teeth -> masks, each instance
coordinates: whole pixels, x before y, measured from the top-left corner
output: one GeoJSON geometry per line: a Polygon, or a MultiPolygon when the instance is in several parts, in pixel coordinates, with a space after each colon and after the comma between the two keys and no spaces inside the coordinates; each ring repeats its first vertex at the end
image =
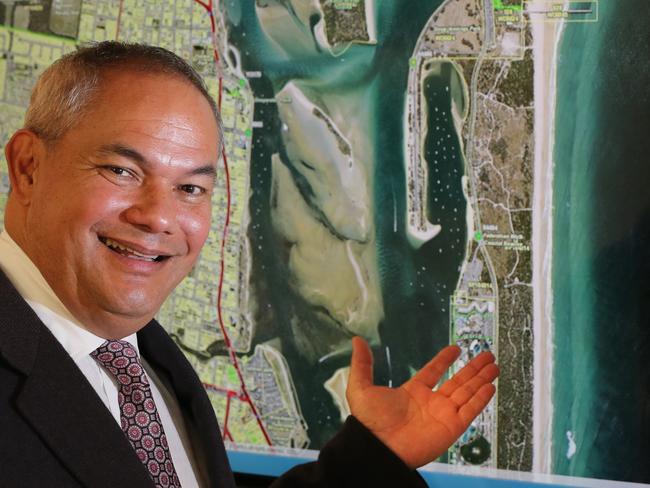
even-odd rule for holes
{"type": "Polygon", "coordinates": [[[108,247],[126,252],[129,254],[125,257],[136,259],[151,261],[155,261],[160,257],[157,255],[149,255],[143,254],[121,244],[108,238],[102,238],[103,241],[108,247]]]}

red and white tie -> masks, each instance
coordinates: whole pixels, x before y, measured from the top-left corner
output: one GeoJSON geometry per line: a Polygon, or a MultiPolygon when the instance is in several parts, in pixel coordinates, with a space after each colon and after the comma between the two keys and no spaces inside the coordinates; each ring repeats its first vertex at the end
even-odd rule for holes
{"type": "Polygon", "coordinates": [[[121,414],[121,427],[134,449],[139,459],[143,463],[157,487],[170,488],[181,488],[180,483],[173,464],[166,437],[151,391],[149,382],[135,349],[126,341],[112,340],[106,342],[90,354],[92,357],[102,365],[117,379],[119,387],[118,398],[121,414]]]}

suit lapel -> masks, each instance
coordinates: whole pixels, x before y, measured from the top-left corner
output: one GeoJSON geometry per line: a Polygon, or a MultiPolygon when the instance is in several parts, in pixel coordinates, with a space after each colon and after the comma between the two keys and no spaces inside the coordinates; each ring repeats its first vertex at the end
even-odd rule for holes
{"type": "Polygon", "coordinates": [[[63,348],[9,283],[4,274],[0,274],[0,353],[15,367],[25,375],[25,380],[16,396],[15,407],[38,434],[54,455],[83,485],[97,487],[121,486],[140,487],[151,487],[152,482],[120,428],[81,372],[63,348]]]}
{"type": "MultiPolygon", "coordinates": [[[[52,452],[83,485],[95,488],[122,486],[135,487],[152,487],[152,482],[120,428],[71,358],[13,287],[5,275],[0,270],[0,353],[12,366],[25,375],[25,380],[16,397],[15,406],[52,452]]],[[[169,381],[181,407],[192,441],[195,454],[207,473],[209,486],[234,488],[235,484],[212,406],[197,376],[187,360],[159,324],[153,321],[137,334],[141,353],[158,372],[169,381]]]]}
{"type": "Polygon", "coordinates": [[[219,428],[213,408],[204,389],[193,368],[173,341],[157,322],[153,321],[138,333],[138,344],[141,353],[161,377],[169,382],[181,408],[192,443],[194,455],[203,467],[209,479],[208,485],[226,488],[236,487],[221,437],[219,428]]]}

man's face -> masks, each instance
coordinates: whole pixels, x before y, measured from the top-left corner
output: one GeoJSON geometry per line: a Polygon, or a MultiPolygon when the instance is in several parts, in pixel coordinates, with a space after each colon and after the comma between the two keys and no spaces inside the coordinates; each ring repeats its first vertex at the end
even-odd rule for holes
{"type": "Polygon", "coordinates": [[[34,187],[26,222],[29,254],[68,309],[93,332],[108,338],[124,337],[146,324],[155,314],[167,296],[191,269],[208,234],[211,214],[211,197],[218,158],[217,123],[208,103],[194,86],[179,78],[125,71],[110,74],[90,112],[50,148],[45,150],[34,176],[34,187]]]}

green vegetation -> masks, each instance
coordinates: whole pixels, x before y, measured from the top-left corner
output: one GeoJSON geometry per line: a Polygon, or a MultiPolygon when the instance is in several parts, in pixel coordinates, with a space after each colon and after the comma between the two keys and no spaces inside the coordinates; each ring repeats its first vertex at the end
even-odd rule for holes
{"type": "Polygon", "coordinates": [[[239,385],[239,378],[236,369],[231,364],[227,365],[225,370],[227,379],[230,384],[233,385],[239,385]]]}
{"type": "Polygon", "coordinates": [[[365,2],[357,0],[353,1],[329,0],[321,0],[321,5],[324,15],[326,36],[331,46],[354,42],[365,42],[369,41],[365,15],[365,2]]]}
{"type": "Polygon", "coordinates": [[[509,9],[519,11],[523,10],[522,0],[494,0],[494,10],[502,10],[509,9]]]}
{"type": "Polygon", "coordinates": [[[490,152],[498,156],[501,163],[502,163],[508,160],[508,145],[504,137],[500,137],[499,139],[494,142],[491,142],[490,147],[490,152]]]}
{"type": "Polygon", "coordinates": [[[504,362],[500,363],[499,397],[497,418],[499,427],[496,439],[498,468],[519,471],[531,471],[533,464],[533,449],[531,432],[533,431],[532,418],[533,393],[532,382],[533,377],[532,306],[532,289],[522,286],[506,288],[500,282],[499,293],[499,307],[500,313],[498,350],[504,350],[517,344],[517,350],[504,362]],[[509,452],[514,444],[518,446],[518,455],[514,456],[509,452]]]}
{"type": "MultiPolygon", "coordinates": [[[[532,244],[532,211],[519,211],[517,212],[512,212],[511,215],[515,232],[519,233],[523,235],[525,244],[532,244]]],[[[520,251],[516,269],[513,275],[518,278],[520,283],[532,283],[532,250],[530,251],[520,251]]]]}
{"type": "Polygon", "coordinates": [[[534,65],[531,50],[527,50],[523,60],[519,61],[513,61],[510,65],[508,72],[504,79],[499,84],[497,96],[498,100],[503,103],[512,107],[527,107],[532,106],[534,94],[533,87],[534,65]]]}

